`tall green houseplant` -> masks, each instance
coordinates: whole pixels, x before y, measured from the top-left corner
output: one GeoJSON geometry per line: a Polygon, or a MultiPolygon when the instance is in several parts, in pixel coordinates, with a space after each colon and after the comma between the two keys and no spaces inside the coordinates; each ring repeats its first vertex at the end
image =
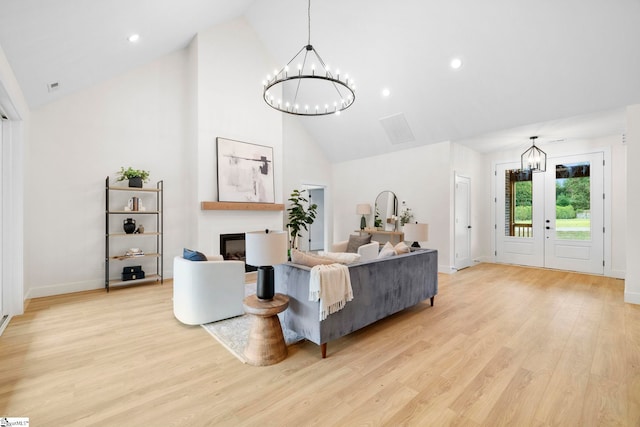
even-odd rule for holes
{"type": "Polygon", "coordinates": [[[302,229],[308,230],[308,225],[311,225],[314,221],[316,217],[317,204],[310,204],[306,210],[304,206],[308,205],[308,199],[302,194],[307,191],[294,189],[289,199],[291,206],[287,209],[288,213],[288,221],[287,225],[290,235],[290,248],[298,249],[298,237],[300,236],[302,229]]]}

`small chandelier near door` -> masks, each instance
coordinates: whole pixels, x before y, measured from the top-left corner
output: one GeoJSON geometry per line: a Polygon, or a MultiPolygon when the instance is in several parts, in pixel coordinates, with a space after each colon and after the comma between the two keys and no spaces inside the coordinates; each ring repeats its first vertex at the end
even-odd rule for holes
{"type": "Polygon", "coordinates": [[[310,6],[311,0],[308,4],[308,41],[288,63],[280,70],[274,70],[273,76],[268,75],[263,82],[263,98],[270,107],[288,114],[307,116],[319,116],[339,113],[352,105],[355,100],[355,81],[346,74],[341,75],[339,68],[332,72],[322,59],[310,42],[311,24],[310,6]],[[282,97],[273,94],[272,89],[282,89],[282,97]],[[293,69],[289,68],[293,62],[293,69]]]}
{"type": "Polygon", "coordinates": [[[546,172],[547,154],[535,145],[535,140],[539,137],[535,136],[529,137],[532,141],[532,146],[524,152],[521,156],[521,170],[529,170],[533,172],[546,172]]]}

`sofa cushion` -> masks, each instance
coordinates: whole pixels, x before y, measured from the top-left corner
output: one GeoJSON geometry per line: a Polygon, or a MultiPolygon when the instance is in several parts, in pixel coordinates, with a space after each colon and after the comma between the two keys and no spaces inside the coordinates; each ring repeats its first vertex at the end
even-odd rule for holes
{"type": "Polygon", "coordinates": [[[380,259],[390,257],[396,255],[396,253],[393,245],[389,242],[387,242],[382,248],[378,255],[378,259],[380,259]]]}
{"type": "Polygon", "coordinates": [[[410,251],[410,247],[404,242],[400,242],[394,246],[394,251],[395,249],[396,254],[400,254],[409,253],[410,251]]]}
{"type": "Polygon", "coordinates": [[[350,235],[349,240],[347,246],[346,252],[351,253],[357,253],[358,248],[363,245],[370,243],[371,239],[371,234],[366,234],[362,235],[350,235]]]}
{"type": "Polygon", "coordinates": [[[311,267],[318,265],[325,264],[332,264],[336,262],[336,261],[326,258],[308,253],[303,252],[292,248],[291,253],[291,260],[293,263],[311,267]]]}
{"type": "Polygon", "coordinates": [[[361,255],[356,253],[336,252],[329,252],[319,251],[318,255],[324,258],[334,260],[335,263],[350,264],[361,260],[361,255]]]}
{"type": "Polygon", "coordinates": [[[207,261],[207,258],[203,253],[185,248],[183,250],[183,258],[192,261],[207,261]]]}

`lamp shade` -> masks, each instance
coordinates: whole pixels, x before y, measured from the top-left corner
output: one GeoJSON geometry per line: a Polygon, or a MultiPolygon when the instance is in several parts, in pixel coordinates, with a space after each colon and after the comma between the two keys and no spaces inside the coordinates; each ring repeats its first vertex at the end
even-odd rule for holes
{"type": "Polygon", "coordinates": [[[405,241],[419,242],[423,242],[428,240],[428,224],[414,223],[406,223],[403,229],[405,236],[405,241]]]}
{"type": "Polygon", "coordinates": [[[280,264],[287,262],[287,233],[283,231],[276,231],[267,230],[261,231],[246,232],[245,237],[246,263],[250,265],[258,267],[263,266],[270,266],[280,264]]]}
{"type": "Polygon", "coordinates": [[[371,205],[369,204],[358,204],[356,208],[356,213],[359,215],[367,215],[371,214],[371,205]]]}

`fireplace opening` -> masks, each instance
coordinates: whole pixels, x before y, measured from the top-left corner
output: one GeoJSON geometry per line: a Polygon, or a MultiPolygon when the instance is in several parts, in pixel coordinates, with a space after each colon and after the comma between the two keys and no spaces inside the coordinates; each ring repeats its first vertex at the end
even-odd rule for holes
{"type": "Polygon", "coordinates": [[[245,262],[245,272],[252,272],[257,270],[256,267],[246,264],[245,235],[244,233],[235,233],[231,234],[220,234],[220,253],[225,260],[239,260],[245,262]]]}

